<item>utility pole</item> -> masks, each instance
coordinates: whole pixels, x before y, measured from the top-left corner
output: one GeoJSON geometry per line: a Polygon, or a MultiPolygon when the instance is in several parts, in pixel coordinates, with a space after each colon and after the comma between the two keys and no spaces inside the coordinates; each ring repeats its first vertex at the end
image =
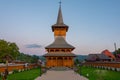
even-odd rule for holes
{"type": "Polygon", "coordinates": [[[117,43],[114,43],[115,51],[115,53],[117,49],[116,44],[117,43]]]}

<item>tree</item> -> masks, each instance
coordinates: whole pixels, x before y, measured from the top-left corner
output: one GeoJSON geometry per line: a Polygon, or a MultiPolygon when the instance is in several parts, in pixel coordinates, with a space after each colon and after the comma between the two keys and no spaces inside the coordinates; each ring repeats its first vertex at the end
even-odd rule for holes
{"type": "Polygon", "coordinates": [[[116,52],[116,54],[120,54],[120,48],[114,52],[116,52]]]}
{"type": "Polygon", "coordinates": [[[37,63],[38,59],[39,61],[39,56],[35,55],[30,55],[22,53],[21,52],[17,58],[17,60],[18,60],[30,63],[37,63]]]}
{"type": "Polygon", "coordinates": [[[8,58],[8,57],[13,59],[16,59],[17,55],[19,54],[19,49],[18,46],[15,43],[8,42],[4,40],[0,40],[0,59],[2,59],[1,61],[3,61],[3,62],[6,61],[4,60],[5,58],[8,58]],[[8,56],[6,57],[6,56],[8,56]],[[4,58],[4,59],[3,59],[4,58]]]}
{"type": "Polygon", "coordinates": [[[37,63],[39,59],[39,56],[33,55],[32,58],[32,63],[37,63]]]}
{"type": "Polygon", "coordinates": [[[75,59],[75,65],[78,65],[79,63],[79,59],[75,59]]]}

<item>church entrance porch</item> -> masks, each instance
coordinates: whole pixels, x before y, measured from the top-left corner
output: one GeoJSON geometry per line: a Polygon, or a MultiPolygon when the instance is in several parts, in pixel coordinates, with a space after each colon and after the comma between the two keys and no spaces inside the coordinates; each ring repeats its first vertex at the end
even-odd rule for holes
{"type": "Polygon", "coordinates": [[[73,57],[47,57],[46,60],[47,58],[46,67],[73,67],[74,62],[73,61],[73,57]]]}

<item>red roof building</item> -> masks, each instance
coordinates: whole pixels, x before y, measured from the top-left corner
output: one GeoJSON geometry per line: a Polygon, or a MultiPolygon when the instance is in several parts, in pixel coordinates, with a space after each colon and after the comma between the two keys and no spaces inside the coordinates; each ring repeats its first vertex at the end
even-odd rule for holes
{"type": "Polygon", "coordinates": [[[102,50],[102,54],[104,54],[114,60],[115,60],[115,56],[108,50],[104,50],[103,52],[102,50]]]}

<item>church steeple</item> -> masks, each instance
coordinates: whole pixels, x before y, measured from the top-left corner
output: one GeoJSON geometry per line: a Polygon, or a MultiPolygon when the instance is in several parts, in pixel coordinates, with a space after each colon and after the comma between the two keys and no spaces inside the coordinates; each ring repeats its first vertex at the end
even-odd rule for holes
{"type": "Polygon", "coordinates": [[[63,19],[61,5],[61,1],[60,3],[58,13],[57,20],[56,24],[52,25],[52,30],[54,33],[55,38],[57,36],[61,36],[66,37],[66,33],[68,30],[68,26],[65,24],[64,23],[63,19]]]}
{"type": "Polygon", "coordinates": [[[60,4],[58,14],[57,20],[56,24],[59,25],[64,25],[62,14],[61,5],[61,1],[60,4]]]}

